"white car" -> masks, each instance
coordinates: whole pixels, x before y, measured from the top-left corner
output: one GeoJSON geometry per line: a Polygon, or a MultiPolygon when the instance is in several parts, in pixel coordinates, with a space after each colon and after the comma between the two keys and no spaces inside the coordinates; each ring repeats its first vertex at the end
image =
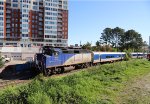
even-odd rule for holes
{"type": "Polygon", "coordinates": [[[12,60],[10,58],[6,57],[6,58],[3,56],[1,57],[3,62],[10,62],[12,60]]]}

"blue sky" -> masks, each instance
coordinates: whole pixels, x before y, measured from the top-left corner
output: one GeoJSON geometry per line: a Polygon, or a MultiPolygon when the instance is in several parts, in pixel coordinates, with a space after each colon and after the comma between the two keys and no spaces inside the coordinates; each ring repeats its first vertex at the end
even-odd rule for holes
{"type": "Polygon", "coordinates": [[[92,42],[93,46],[97,40],[99,40],[101,34],[103,30],[107,27],[114,28],[118,26],[126,30],[133,29],[142,34],[143,40],[147,41],[148,43],[148,38],[150,35],[150,1],[142,0],[94,0],[69,0],[69,42],[68,40],[69,45],[79,44],[81,40],[82,45],[83,44],[87,42],[87,41],[92,42]]]}

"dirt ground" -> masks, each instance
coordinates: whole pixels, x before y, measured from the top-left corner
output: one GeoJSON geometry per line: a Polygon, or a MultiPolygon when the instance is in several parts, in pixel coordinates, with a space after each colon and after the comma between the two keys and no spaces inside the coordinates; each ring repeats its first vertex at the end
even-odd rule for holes
{"type": "Polygon", "coordinates": [[[150,104],[150,73],[148,73],[148,74],[142,77],[135,80],[127,85],[124,90],[120,93],[120,104],[150,104]]]}

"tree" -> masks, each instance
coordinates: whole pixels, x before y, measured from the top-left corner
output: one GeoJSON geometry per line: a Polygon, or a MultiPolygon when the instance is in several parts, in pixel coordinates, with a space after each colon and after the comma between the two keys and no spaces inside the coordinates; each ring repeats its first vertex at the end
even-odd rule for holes
{"type": "MultiPolygon", "coordinates": [[[[120,51],[118,50],[122,51],[126,49],[127,50],[132,49],[132,51],[137,51],[137,52],[142,50],[143,42],[143,38],[142,40],[141,34],[140,34],[134,30],[132,29],[133,30],[129,30],[125,32],[125,30],[119,27],[117,27],[112,29],[110,28],[105,28],[101,34],[100,40],[95,44],[99,45],[98,44],[99,41],[100,46],[102,46],[106,45],[111,46],[113,50],[120,51]]],[[[105,48],[104,46],[103,48],[105,48]]]]}
{"type": "Polygon", "coordinates": [[[111,42],[114,48],[115,47],[117,50],[118,51],[119,46],[120,48],[121,39],[124,34],[125,30],[124,32],[124,29],[117,27],[113,29],[112,32],[111,42]]]}
{"type": "Polygon", "coordinates": [[[141,38],[141,34],[140,34],[134,30],[128,30],[128,32],[127,30],[123,36],[122,35],[121,41],[121,45],[122,49],[128,49],[126,50],[131,49],[134,51],[140,51],[142,47],[143,41],[142,36],[141,38]]]}
{"type": "Polygon", "coordinates": [[[121,38],[124,33],[124,29],[122,29],[118,27],[117,27],[113,29],[109,28],[105,28],[103,31],[103,33],[101,33],[100,41],[104,41],[102,42],[107,45],[111,45],[113,47],[117,48],[117,50],[118,50],[120,43],[121,38]]]}
{"type": "Polygon", "coordinates": [[[98,41],[95,43],[97,47],[100,46],[100,42],[98,41]]]}
{"type": "Polygon", "coordinates": [[[88,42],[81,47],[84,49],[92,50],[91,49],[91,43],[88,42]]]}
{"type": "Polygon", "coordinates": [[[101,33],[100,41],[104,44],[106,44],[106,45],[110,44],[110,40],[112,35],[112,29],[110,28],[105,28],[103,31],[103,33],[101,33]],[[103,39],[103,43],[102,41],[103,39]]]}

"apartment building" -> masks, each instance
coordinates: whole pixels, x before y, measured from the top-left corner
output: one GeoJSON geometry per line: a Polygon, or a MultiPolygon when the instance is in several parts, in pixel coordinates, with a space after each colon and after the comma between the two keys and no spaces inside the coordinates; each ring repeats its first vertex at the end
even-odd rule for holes
{"type": "Polygon", "coordinates": [[[45,45],[52,46],[60,46],[64,47],[68,45],[68,0],[0,0],[0,46],[19,46],[24,47],[41,46],[45,45]]]}

